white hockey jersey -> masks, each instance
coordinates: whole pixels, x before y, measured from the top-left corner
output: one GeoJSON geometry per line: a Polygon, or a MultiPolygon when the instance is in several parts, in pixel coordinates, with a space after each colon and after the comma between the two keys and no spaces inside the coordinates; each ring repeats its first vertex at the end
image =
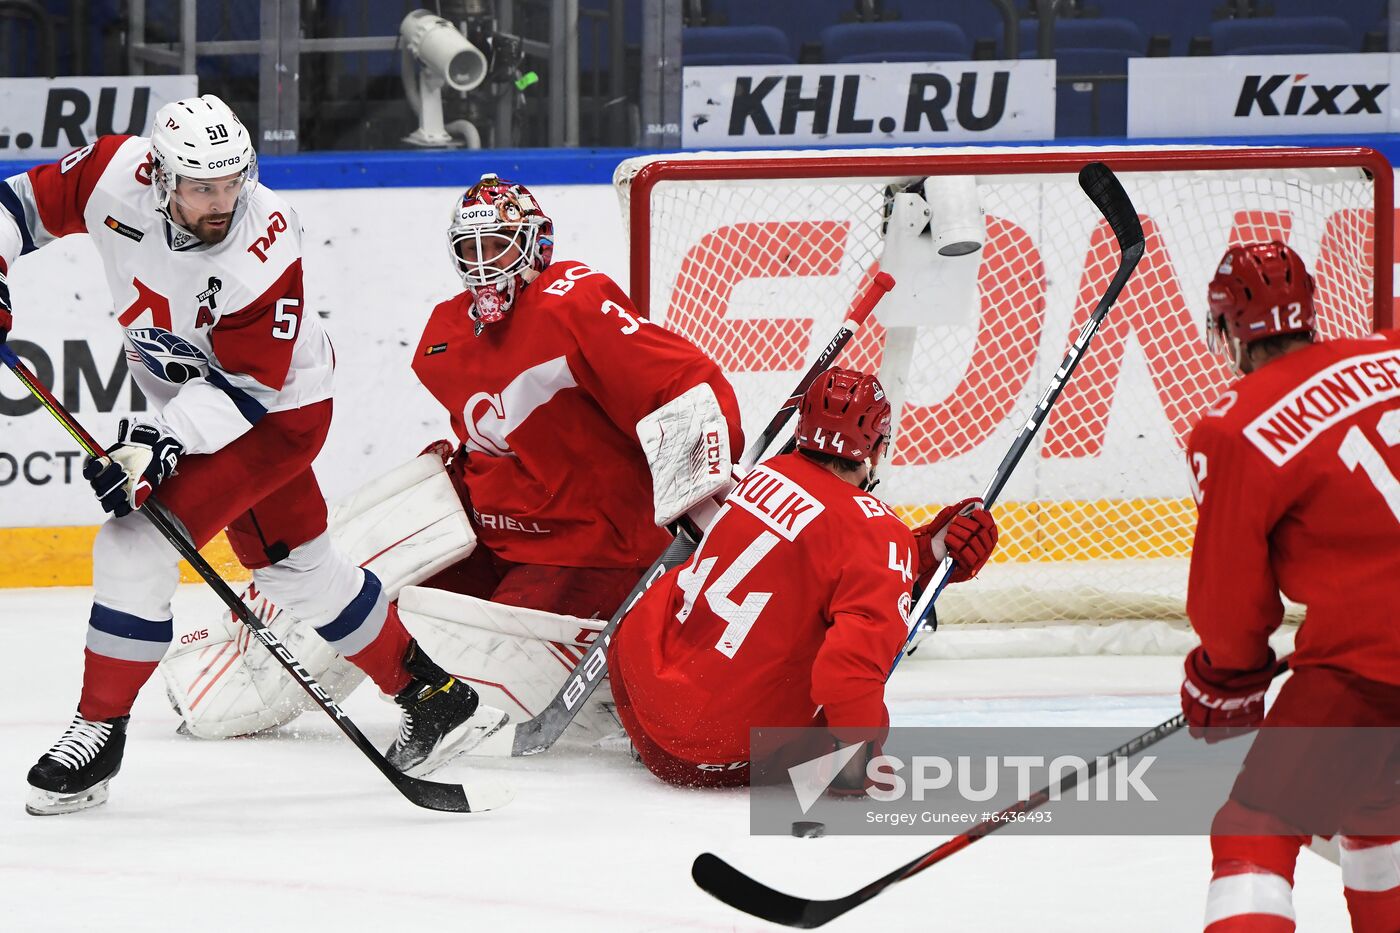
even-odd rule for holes
{"type": "MultiPolygon", "coordinates": [[[[260,185],[254,186],[235,214],[226,239],[208,246],[168,222],[156,209],[148,138],[107,135],[52,164],[42,165],[0,182],[0,272],[5,272],[18,257],[65,235],[88,232],[102,257],[119,324],[124,328],[127,358],[134,380],[154,406],[156,421],[183,444],[186,453],[212,453],[242,435],[267,412],[297,408],[331,397],[333,358],[330,344],[315,315],[303,315],[301,228],[297,214],[277,194],[260,185]]],[[[22,330],[25,308],[16,309],[15,327],[22,330]]]]}

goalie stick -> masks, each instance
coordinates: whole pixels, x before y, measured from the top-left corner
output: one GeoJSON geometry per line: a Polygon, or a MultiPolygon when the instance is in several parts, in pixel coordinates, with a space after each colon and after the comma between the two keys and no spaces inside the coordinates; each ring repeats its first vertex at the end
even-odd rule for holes
{"type": "MultiPolygon", "coordinates": [[[[411,777],[396,770],[370,742],[326,691],[215,571],[187,538],[175,520],[152,495],[139,511],[150,520],[181,556],[192,566],[232,612],[253,634],[357,747],[410,803],[427,809],[454,812],[480,812],[506,805],[514,795],[508,787],[494,783],[471,785],[446,784],[411,777]]],[[[100,445],[33,374],[7,344],[0,344],[0,358],[90,457],[106,459],[107,453],[100,445]]]]}
{"type": "MultiPolygon", "coordinates": [[[[805,899],[779,892],[744,874],[713,854],[703,852],[692,864],[692,878],[699,887],[726,904],[757,917],[786,926],[808,929],[819,927],[878,895],[891,886],[921,872],[1010,823],[1016,814],[1035,810],[1054,798],[1058,799],[1080,783],[1093,781],[1103,760],[1113,764],[1131,757],[1172,735],[1186,725],[1185,714],[1177,715],[1135,737],[1032,795],[1007,807],[991,817],[845,897],[830,899],[805,899]]],[[[1274,672],[1276,677],[1288,669],[1289,658],[1284,657],[1274,672]]]]}
{"type": "MultiPolygon", "coordinates": [[[[1081,187],[1113,231],[1120,249],[1120,264],[1110,284],[1071,345],[1062,362],[996,470],[982,497],[987,508],[995,502],[1107,313],[1118,298],[1142,256],[1146,244],[1136,208],[1113,172],[1101,162],[1086,164],[1077,175],[1081,187]]],[[[692,864],[692,878],[699,887],[728,905],[773,922],[803,928],[819,926],[882,892],[885,888],[924,869],[998,828],[999,824],[986,822],[846,897],[832,900],[808,900],[783,894],[743,874],[712,853],[701,853],[692,864]]],[[[946,557],[910,614],[910,626],[905,645],[890,664],[892,674],[953,571],[953,561],[946,557]]],[[[1119,748],[1114,755],[1131,746],[1133,753],[1168,736],[1185,722],[1180,715],[1119,748]]],[[[1031,809],[1045,802],[1044,798],[1035,803],[1022,801],[1002,813],[1031,809]]]]}
{"type": "MultiPolygon", "coordinates": [[[[606,653],[612,636],[625,615],[652,584],[668,571],[688,560],[698,545],[698,535],[683,526],[669,546],[648,569],[603,629],[598,633],[589,649],[549,704],[533,718],[498,730],[469,751],[468,755],[517,757],[537,754],[547,750],[557,741],[599,684],[607,669],[606,653]]],[[[796,410],[807,389],[833,362],[882,297],[894,286],[894,279],[885,272],[877,272],[833,337],[823,349],[787,400],[783,402],[769,423],[745,452],[739,463],[740,472],[746,472],[758,462],[796,410]]]]}
{"type": "MultiPolygon", "coordinates": [[[[1045,420],[1051,407],[1082,358],[1091,340],[1128,281],[1144,252],[1145,239],[1135,206],[1112,171],[1104,163],[1092,162],[1081,168],[1078,177],[1080,186],[1105,219],[1116,238],[1120,249],[1120,265],[1088,320],[1084,323],[1036,405],[997,468],[982,496],[983,508],[990,508],[998,498],[1012,473],[1045,420]]],[[[947,583],[954,569],[951,557],[945,557],[929,586],[925,588],[910,615],[910,627],[904,645],[891,664],[890,675],[909,651],[911,643],[931,612],[934,603],[947,583]]]]}

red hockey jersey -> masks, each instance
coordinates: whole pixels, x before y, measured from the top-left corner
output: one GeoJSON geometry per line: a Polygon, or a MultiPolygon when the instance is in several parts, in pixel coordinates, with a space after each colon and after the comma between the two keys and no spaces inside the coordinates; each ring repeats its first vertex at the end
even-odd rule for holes
{"type": "MultiPolygon", "coordinates": [[[[303,314],[301,223],[289,205],[267,187],[252,185],[224,241],[208,246],[168,223],[158,211],[151,185],[150,140],[141,137],[105,136],[55,162],[0,181],[0,272],[20,256],[69,234],[87,233],[102,258],[133,378],[156,409],[155,419],[183,443],[186,454],[214,452],[243,434],[267,412],[298,408],[332,396],[332,350],[316,316],[303,314]]],[[[42,311],[17,307],[15,326],[22,331],[27,314],[42,311]]]]}
{"type": "Polygon", "coordinates": [[[889,723],[883,697],[886,674],[906,636],[915,558],[913,534],[881,501],[795,453],[772,458],[750,472],[732,493],[692,559],[656,582],[627,616],[614,638],[609,671],[624,682],[634,715],[650,739],[671,754],[688,761],[724,763],[748,759],[751,726],[799,727],[821,722],[831,727],[882,727],[889,723]]]}
{"type": "Polygon", "coordinates": [[[1189,574],[1188,612],[1213,664],[1227,669],[1254,669],[1265,661],[1267,636],[1282,622],[1281,593],[1307,607],[1292,663],[1295,668],[1312,665],[1343,669],[1377,681],[1400,684],[1400,484],[1400,331],[1360,339],[1330,340],[1278,358],[1236,383],[1204,416],[1191,433],[1187,451],[1200,513],[1189,574]]]}
{"type": "Polygon", "coordinates": [[[686,339],[638,316],[626,295],[609,277],[577,262],[557,261],[524,289],[505,318],[474,335],[468,292],[440,304],[432,311],[412,364],[419,380],[449,412],[452,429],[470,455],[463,474],[479,539],[501,558],[520,563],[601,568],[649,565],[668,545],[671,536],[654,524],[652,475],[637,435],[637,422],[688,390],[707,382],[713,389],[729,426],[731,451],[743,448],[735,394],[718,367],[686,339]]]}

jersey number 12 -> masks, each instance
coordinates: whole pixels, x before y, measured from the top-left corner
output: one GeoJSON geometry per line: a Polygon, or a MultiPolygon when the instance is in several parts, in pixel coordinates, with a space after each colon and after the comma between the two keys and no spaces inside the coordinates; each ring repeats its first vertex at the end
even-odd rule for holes
{"type": "MultiPolygon", "coordinates": [[[[1391,470],[1387,462],[1358,426],[1352,426],[1346,433],[1338,450],[1339,455],[1345,465],[1354,472],[1359,465],[1384,499],[1397,520],[1400,521],[1400,481],[1391,470]]],[[[1392,409],[1381,416],[1377,424],[1377,432],[1388,447],[1400,446],[1400,409],[1392,409]]]]}

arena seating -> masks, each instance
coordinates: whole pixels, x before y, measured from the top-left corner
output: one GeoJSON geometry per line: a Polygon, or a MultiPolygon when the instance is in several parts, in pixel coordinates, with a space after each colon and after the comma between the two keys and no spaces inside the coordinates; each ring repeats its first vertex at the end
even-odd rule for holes
{"type": "Polygon", "coordinates": [[[686,27],[682,35],[683,65],[793,64],[797,61],[790,49],[788,35],[773,25],[740,26],[686,27]]]}
{"type": "Polygon", "coordinates": [[[1211,50],[1214,54],[1225,55],[1348,53],[1359,50],[1348,23],[1341,18],[1328,16],[1304,17],[1264,17],[1224,20],[1212,24],[1210,28],[1211,50]]]}
{"type": "Polygon", "coordinates": [[[960,27],[952,23],[924,21],[920,22],[885,22],[840,24],[826,28],[820,35],[825,61],[836,63],[876,62],[964,61],[972,58],[972,42],[960,27]]]}

